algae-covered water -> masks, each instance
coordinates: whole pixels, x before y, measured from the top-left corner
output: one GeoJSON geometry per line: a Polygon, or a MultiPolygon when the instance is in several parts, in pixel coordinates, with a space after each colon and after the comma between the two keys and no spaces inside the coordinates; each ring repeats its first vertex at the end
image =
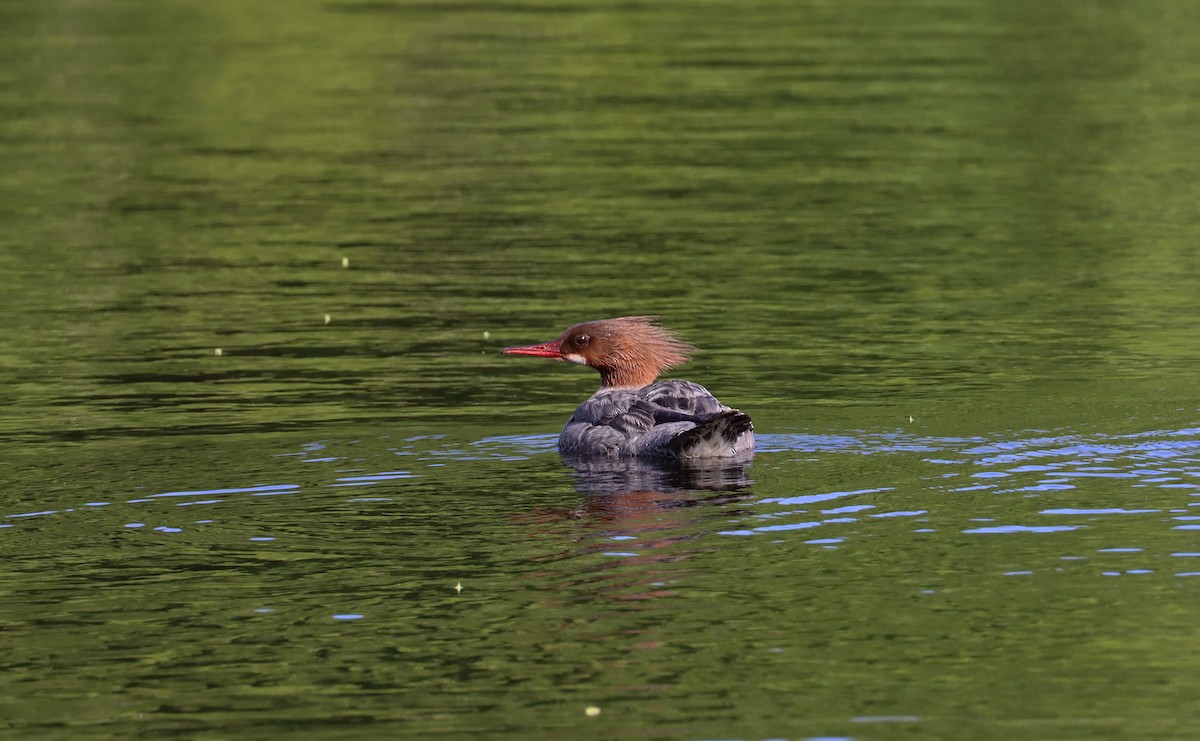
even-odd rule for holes
{"type": "Polygon", "coordinates": [[[0,734],[20,738],[579,738],[586,739],[1195,738],[1200,731],[1193,637],[1200,591],[1200,242],[1199,9],[1185,3],[795,2],[187,2],[14,0],[0,6],[0,282],[6,312],[0,340],[0,734]],[[576,321],[626,314],[656,314],[702,351],[674,375],[698,381],[754,418],[761,446],[752,465],[712,475],[570,466],[554,450],[557,429],[597,380],[583,368],[499,355],[500,347],[549,339],[576,321]]]}

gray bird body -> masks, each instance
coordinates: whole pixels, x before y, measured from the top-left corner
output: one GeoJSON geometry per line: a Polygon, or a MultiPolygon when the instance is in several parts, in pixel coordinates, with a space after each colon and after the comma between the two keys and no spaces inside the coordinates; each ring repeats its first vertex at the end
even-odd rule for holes
{"type": "Polygon", "coordinates": [[[679,459],[706,458],[738,458],[754,450],[753,426],[746,415],[721,403],[704,386],[684,380],[670,380],[650,384],[640,388],[602,388],[580,405],[565,425],[559,440],[559,451],[568,454],[621,458],[625,457],[679,459]]]}

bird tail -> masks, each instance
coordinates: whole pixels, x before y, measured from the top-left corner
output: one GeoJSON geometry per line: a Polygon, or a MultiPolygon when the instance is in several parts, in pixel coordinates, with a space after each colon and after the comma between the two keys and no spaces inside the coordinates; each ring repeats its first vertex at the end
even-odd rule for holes
{"type": "Polygon", "coordinates": [[[666,447],[671,454],[678,458],[698,458],[735,456],[748,451],[738,449],[740,440],[742,447],[753,448],[753,425],[751,419],[745,414],[737,410],[729,410],[720,413],[700,423],[695,427],[676,436],[669,441],[666,447]]]}

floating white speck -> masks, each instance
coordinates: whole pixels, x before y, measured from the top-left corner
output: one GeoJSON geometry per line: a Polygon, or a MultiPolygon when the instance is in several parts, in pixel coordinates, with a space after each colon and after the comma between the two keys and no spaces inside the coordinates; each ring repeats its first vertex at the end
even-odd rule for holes
{"type": "Polygon", "coordinates": [[[324,324],[328,325],[331,321],[331,315],[327,313],[325,314],[324,315],[324,324]]]}
{"type": "Polygon", "coordinates": [[[484,329],[483,333],[483,337],[485,340],[490,338],[490,332],[484,329]]]}
{"type": "Polygon", "coordinates": [[[220,348],[215,348],[214,352],[215,356],[222,356],[224,351],[220,348]]]}
{"type": "Polygon", "coordinates": [[[455,589],[456,593],[461,593],[461,592],[463,588],[461,584],[461,582],[457,583],[456,582],[455,589]]]}
{"type": "Polygon", "coordinates": [[[599,707],[595,706],[588,706],[585,710],[585,714],[589,717],[595,717],[600,715],[602,711],[599,707]]]}
{"type": "Polygon", "coordinates": [[[342,267],[344,268],[348,268],[349,266],[349,262],[350,262],[348,257],[343,257],[341,263],[342,267]]]}

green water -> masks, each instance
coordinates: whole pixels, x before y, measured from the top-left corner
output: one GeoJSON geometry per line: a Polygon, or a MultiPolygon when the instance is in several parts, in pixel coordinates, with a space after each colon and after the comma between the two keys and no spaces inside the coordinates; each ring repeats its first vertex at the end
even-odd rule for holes
{"type": "Polygon", "coordinates": [[[1194,636],[1200,585],[1200,345],[1199,7],[1186,3],[909,2],[235,2],[15,0],[0,5],[0,265],[6,320],[0,339],[0,735],[16,738],[587,738],[592,739],[1195,738],[1200,732],[1194,636]],[[580,475],[553,449],[557,428],[597,382],[587,369],[498,355],[501,346],[547,340],[577,320],[655,313],[703,351],[681,371],[754,417],[761,449],[752,466],[723,482],[580,475]]]}

